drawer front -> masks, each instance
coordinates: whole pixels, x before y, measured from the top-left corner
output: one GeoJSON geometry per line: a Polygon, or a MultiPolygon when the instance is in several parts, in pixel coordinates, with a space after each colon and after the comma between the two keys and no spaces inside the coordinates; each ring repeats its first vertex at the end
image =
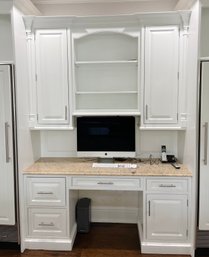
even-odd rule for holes
{"type": "Polygon", "coordinates": [[[151,191],[168,192],[176,192],[174,193],[183,192],[187,192],[188,190],[188,181],[185,179],[180,180],[170,179],[147,179],[146,187],[147,191],[151,191]]]}
{"type": "Polygon", "coordinates": [[[29,223],[28,232],[29,236],[46,237],[46,236],[59,238],[60,237],[66,237],[67,235],[67,227],[66,210],[64,209],[48,209],[32,208],[28,210],[28,225],[29,223]]]}
{"type": "Polygon", "coordinates": [[[32,205],[32,206],[36,205],[53,206],[65,206],[65,195],[66,187],[65,178],[42,178],[38,177],[40,178],[27,178],[27,199],[28,205],[32,205]]]}
{"type": "Polygon", "coordinates": [[[141,188],[141,179],[135,178],[137,179],[127,178],[122,178],[102,177],[101,178],[95,177],[72,177],[71,180],[71,188],[78,189],[82,189],[109,190],[140,190],[141,188]]]}

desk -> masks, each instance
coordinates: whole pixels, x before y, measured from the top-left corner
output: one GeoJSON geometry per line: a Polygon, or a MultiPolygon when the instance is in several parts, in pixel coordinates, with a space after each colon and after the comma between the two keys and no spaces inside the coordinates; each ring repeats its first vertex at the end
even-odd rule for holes
{"type": "Polygon", "coordinates": [[[100,190],[123,191],[134,191],[141,192],[143,196],[141,204],[143,208],[143,216],[137,221],[140,237],[141,251],[144,253],[160,253],[189,254],[192,252],[191,245],[190,213],[191,191],[191,174],[186,167],[182,166],[181,170],[175,170],[172,166],[161,164],[157,165],[141,164],[136,170],[128,169],[121,169],[93,168],[90,162],[66,160],[57,160],[50,161],[45,159],[36,163],[24,171],[25,216],[26,226],[24,239],[24,248],[31,249],[71,250],[76,234],[75,206],[78,199],[78,190],[100,190]]]}

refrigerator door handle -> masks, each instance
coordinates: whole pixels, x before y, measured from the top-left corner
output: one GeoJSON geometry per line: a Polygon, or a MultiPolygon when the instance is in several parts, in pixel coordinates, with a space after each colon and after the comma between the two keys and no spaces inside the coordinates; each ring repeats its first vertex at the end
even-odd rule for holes
{"type": "Polygon", "coordinates": [[[9,153],[9,130],[8,132],[9,127],[9,123],[7,122],[5,122],[5,144],[6,158],[6,162],[7,164],[10,160],[9,153]]]}
{"type": "Polygon", "coordinates": [[[203,158],[204,165],[207,165],[207,158],[208,144],[208,122],[205,122],[203,126],[204,128],[204,160],[203,158]]]}

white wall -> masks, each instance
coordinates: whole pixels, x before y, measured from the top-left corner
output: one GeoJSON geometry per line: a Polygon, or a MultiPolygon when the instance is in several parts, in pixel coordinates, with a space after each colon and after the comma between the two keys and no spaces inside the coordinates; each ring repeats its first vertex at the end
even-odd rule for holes
{"type": "Polygon", "coordinates": [[[209,8],[203,8],[202,11],[201,29],[201,45],[200,47],[201,51],[200,56],[203,57],[209,57],[209,34],[208,30],[209,22],[209,8]]]}
{"type": "MultiPolygon", "coordinates": [[[[161,145],[166,145],[168,154],[169,153],[175,154],[178,158],[177,144],[178,132],[174,131],[140,131],[136,127],[136,147],[137,157],[142,158],[146,158],[151,154],[155,157],[160,157],[161,145]]],[[[71,157],[76,156],[76,128],[72,131],[41,131],[41,157],[71,157]]]]}
{"type": "Polygon", "coordinates": [[[0,14],[0,62],[12,62],[14,58],[13,57],[12,33],[11,26],[11,22],[10,15],[4,14],[0,14]]]}

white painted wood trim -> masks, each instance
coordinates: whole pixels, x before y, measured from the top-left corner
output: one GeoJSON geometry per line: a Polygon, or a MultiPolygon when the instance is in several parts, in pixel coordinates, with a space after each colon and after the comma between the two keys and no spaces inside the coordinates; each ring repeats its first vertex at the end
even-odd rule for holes
{"type": "Polygon", "coordinates": [[[191,254],[192,252],[192,247],[190,243],[166,243],[148,242],[141,242],[141,253],[142,251],[145,255],[146,253],[153,254],[191,254]]]}
{"type": "Polygon", "coordinates": [[[73,246],[73,241],[70,239],[54,239],[32,238],[27,238],[24,240],[25,248],[26,249],[34,249],[39,250],[37,249],[43,250],[41,249],[48,250],[65,251],[71,251],[73,246]]]}

